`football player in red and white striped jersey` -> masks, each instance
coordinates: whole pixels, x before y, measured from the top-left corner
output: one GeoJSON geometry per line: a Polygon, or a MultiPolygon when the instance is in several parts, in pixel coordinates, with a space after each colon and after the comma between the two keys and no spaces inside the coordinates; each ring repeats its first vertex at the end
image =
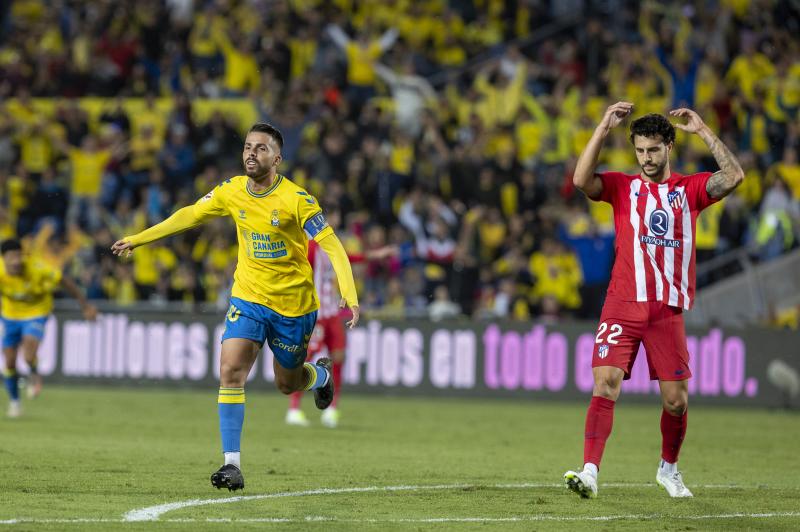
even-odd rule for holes
{"type": "Polygon", "coordinates": [[[672,497],[692,497],[677,468],[678,455],[686,432],[688,395],[689,362],[682,311],[692,307],[695,289],[695,222],[700,211],[727,195],[743,181],[744,174],[736,158],[693,110],[682,108],[669,113],[681,121],[673,126],[665,115],[651,114],[640,117],[631,124],[630,136],[641,171],[634,175],[615,172],[595,173],[600,150],[611,129],[619,125],[633,110],[633,103],[619,102],[609,107],[577,163],[572,182],[592,200],[609,202],[613,207],[616,233],[614,266],[598,328],[592,362],[595,385],[585,424],[584,467],[580,472],[568,471],[564,476],[568,487],[584,497],[593,498],[597,493],[597,475],[603,451],[612,426],[614,406],[624,379],[628,379],[640,344],[644,344],[651,379],[659,381],[663,407],[661,419],[662,453],[656,479],[672,497]],[[675,127],[700,137],[707,145],[719,167],[719,171],[684,175],[671,170],[669,157],[675,141],[675,127]]]}
{"type": "MultiPolygon", "coordinates": [[[[342,382],[342,371],[344,363],[347,337],[345,323],[349,318],[349,311],[343,303],[331,261],[312,238],[308,247],[308,259],[313,269],[314,283],[320,303],[316,325],[309,341],[307,350],[309,361],[325,351],[332,361],[332,371],[334,379],[334,388],[333,399],[329,407],[321,413],[321,423],[328,428],[337,428],[340,418],[340,411],[338,407],[342,382]]],[[[306,427],[311,424],[300,407],[303,392],[295,392],[291,395],[285,420],[287,424],[306,427]]],[[[370,260],[379,260],[400,253],[396,246],[389,245],[378,248],[366,250],[361,254],[349,254],[348,258],[352,264],[370,260]]],[[[328,211],[328,224],[338,230],[341,218],[340,212],[335,208],[328,211]]]]}
{"type": "MultiPolygon", "coordinates": [[[[345,317],[343,313],[347,311],[340,306],[341,297],[337,288],[333,266],[325,253],[321,253],[315,241],[309,240],[308,258],[313,270],[315,286],[320,304],[318,311],[318,318],[307,348],[309,359],[313,358],[326,348],[333,364],[332,369],[334,380],[334,392],[332,404],[322,412],[321,423],[327,427],[334,428],[338,425],[340,415],[338,407],[342,379],[341,374],[344,361],[346,342],[346,332],[344,326],[345,317]]],[[[286,416],[286,422],[291,425],[308,426],[309,422],[300,408],[302,392],[295,392],[290,397],[290,404],[286,416]]]]}

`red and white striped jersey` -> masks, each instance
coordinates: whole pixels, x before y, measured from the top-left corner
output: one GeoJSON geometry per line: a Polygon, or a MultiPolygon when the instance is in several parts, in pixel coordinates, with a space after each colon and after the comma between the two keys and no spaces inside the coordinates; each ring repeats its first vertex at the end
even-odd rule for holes
{"type": "Polygon", "coordinates": [[[320,303],[318,314],[318,320],[339,316],[340,311],[339,304],[340,296],[334,270],[331,262],[326,253],[322,250],[317,242],[309,239],[308,258],[313,269],[314,283],[320,303]]]}
{"type": "Polygon", "coordinates": [[[712,173],[706,172],[690,175],[683,175],[673,172],[668,180],[660,184],[645,182],[640,176],[613,172],[598,174],[603,183],[603,189],[599,201],[606,201],[613,206],[616,233],[615,246],[616,256],[607,293],[626,301],[662,301],[668,305],[690,309],[693,303],[695,288],[695,226],[698,213],[718,200],[707,195],[706,184],[712,173]]]}

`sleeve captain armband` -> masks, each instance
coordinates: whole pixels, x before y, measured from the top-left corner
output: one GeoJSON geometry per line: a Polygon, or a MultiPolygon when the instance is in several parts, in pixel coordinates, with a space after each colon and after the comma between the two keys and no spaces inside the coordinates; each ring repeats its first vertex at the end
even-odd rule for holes
{"type": "Polygon", "coordinates": [[[319,212],[307,220],[304,226],[305,231],[309,234],[311,238],[315,237],[323,230],[329,226],[322,212],[319,212]]]}

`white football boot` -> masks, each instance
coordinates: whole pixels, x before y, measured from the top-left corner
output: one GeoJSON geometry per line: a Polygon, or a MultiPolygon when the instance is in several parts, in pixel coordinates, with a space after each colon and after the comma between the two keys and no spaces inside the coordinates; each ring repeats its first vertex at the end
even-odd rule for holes
{"type": "Polygon", "coordinates": [[[336,428],[338,425],[340,417],[340,412],[334,407],[330,407],[322,411],[321,417],[321,421],[322,425],[328,428],[336,428]]]}
{"type": "Polygon", "coordinates": [[[590,472],[585,470],[580,472],[568,471],[564,474],[564,478],[567,488],[581,496],[583,498],[596,498],[598,489],[597,484],[597,478],[590,472]]]}
{"type": "Polygon", "coordinates": [[[20,401],[11,401],[8,406],[7,415],[10,418],[19,418],[22,413],[20,401]]]}
{"type": "Polygon", "coordinates": [[[289,409],[287,411],[285,420],[286,424],[296,426],[302,427],[306,427],[310,426],[310,422],[303,411],[299,409],[289,409]]]}
{"type": "Polygon", "coordinates": [[[681,473],[675,468],[674,472],[665,471],[659,466],[656,477],[656,482],[664,488],[672,498],[682,498],[693,497],[692,493],[684,484],[681,473]]]}

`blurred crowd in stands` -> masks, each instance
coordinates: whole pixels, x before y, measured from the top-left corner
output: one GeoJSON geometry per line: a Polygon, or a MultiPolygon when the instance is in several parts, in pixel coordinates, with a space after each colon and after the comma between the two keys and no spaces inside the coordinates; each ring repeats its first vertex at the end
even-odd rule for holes
{"type": "MultiPolygon", "coordinates": [[[[687,106],[696,110],[738,156],[748,176],[736,193],[703,213],[697,227],[698,262],[746,245],[755,260],[769,260],[796,246],[800,224],[800,39],[800,14],[789,0],[704,0],[672,2],[501,0],[147,0],[127,1],[17,0],[0,6],[0,237],[23,236],[29,252],[62,265],[82,283],[90,297],[129,304],[139,301],[226,304],[236,257],[235,226],[226,218],[167,241],[138,249],[129,262],[110,256],[111,242],[162,220],[178,207],[193,202],[222,180],[241,173],[242,138],[253,119],[273,122],[285,137],[281,172],[313,192],[327,211],[354,262],[363,307],[369,314],[390,317],[429,315],[433,319],[459,315],[552,321],[568,317],[597,317],[613,260],[613,219],[609,205],[588,201],[570,185],[573,166],[608,104],[624,99],[635,103],[635,115],[687,106]]],[[[672,167],[684,173],[717,168],[701,139],[678,132],[672,167]]],[[[639,171],[626,131],[621,127],[604,148],[600,170],[639,171]]],[[[717,273],[703,274],[701,283],[713,282],[717,273]]]]}

